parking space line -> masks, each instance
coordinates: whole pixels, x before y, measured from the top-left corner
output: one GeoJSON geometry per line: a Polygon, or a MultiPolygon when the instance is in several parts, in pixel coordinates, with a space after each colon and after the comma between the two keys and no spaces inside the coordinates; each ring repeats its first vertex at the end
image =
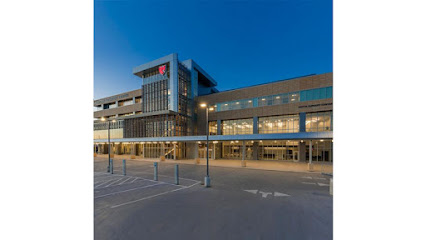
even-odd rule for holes
{"type": "Polygon", "coordinates": [[[302,182],[302,184],[307,184],[316,185],[316,183],[312,182],[302,182]]]}
{"type": "Polygon", "coordinates": [[[128,178],[124,181],[118,184],[118,185],[122,185],[124,183],[128,180],[132,178],[133,177],[130,177],[128,178]]]}
{"type": "Polygon", "coordinates": [[[164,183],[159,183],[157,184],[147,185],[145,186],[129,189],[121,191],[111,193],[103,195],[96,197],[95,198],[95,199],[100,198],[107,196],[113,195],[125,192],[141,189],[155,186],[160,185],[164,185],[164,183]]]}
{"type": "Polygon", "coordinates": [[[95,183],[95,185],[99,183],[106,182],[107,181],[116,179],[116,176],[112,176],[114,177],[109,177],[105,178],[98,180],[100,179],[95,179],[94,185],[95,183]]]}
{"type": "Polygon", "coordinates": [[[123,178],[119,178],[119,179],[105,186],[104,187],[104,188],[108,187],[117,182],[121,181],[123,178]]]}
{"type": "Polygon", "coordinates": [[[132,201],[116,205],[109,207],[111,208],[115,208],[126,205],[141,201],[156,197],[162,195],[169,193],[174,192],[185,189],[187,189],[196,185],[200,183],[201,182],[198,182],[194,184],[187,187],[184,187],[168,191],[153,195],[139,199],[132,201]]]}
{"type": "Polygon", "coordinates": [[[94,188],[96,188],[102,185],[112,181],[116,179],[115,178],[107,181],[106,181],[94,186],[94,188]]]}

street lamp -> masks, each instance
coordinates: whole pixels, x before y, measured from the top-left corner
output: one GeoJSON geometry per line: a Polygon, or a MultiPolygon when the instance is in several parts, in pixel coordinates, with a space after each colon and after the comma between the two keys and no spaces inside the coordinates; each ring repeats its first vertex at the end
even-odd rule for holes
{"type": "Polygon", "coordinates": [[[200,104],[200,107],[205,108],[206,108],[206,176],[204,180],[205,186],[206,187],[210,187],[211,185],[210,186],[209,168],[209,110],[213,110],[213,108],[204,103],[200,104]]]}
{"type": "Polygon", "coordinates": [[[111,168],[111,164],[110,166],[111,161],[110,154],[111,150],[110,137],[110,122],[115,122],[115,120],[107,120],[103,117],[102,116],[101,121],[105,122],[106,120],[108,123],[108,165],[107,172],[112,172],[110,168],[111,168]]]}

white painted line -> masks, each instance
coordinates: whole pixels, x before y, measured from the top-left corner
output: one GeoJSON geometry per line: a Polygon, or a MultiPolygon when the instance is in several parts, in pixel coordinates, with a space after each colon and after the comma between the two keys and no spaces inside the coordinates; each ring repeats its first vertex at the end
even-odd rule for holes
{"type": "Polygon", "coordinates": [[[243,190],[250,193],[257,194],[258,190],[243,190]]]}
{"type": "Polygon", "coordinates": [[[198,183],[194,183],[194,184],[187,187],[180,188],[165,192],[158,194],[157,194],[143,198],[136,200],[124,203],[117,205],[111,206],[111,208],[114,208],[130,204],[141,201],[156,197],[162,195],[169,193],[174,192],[181,190],[190,188],[202,182],[196,182],[198,183]]]}
{"type": "MultiPolygon", "coordinates": [[[[199,181],[191,179],[185,178],[179,176],[179,179],[182,179],[191,181],[195,182],[199,182],[199,181]]],[[[174,176],[161,175],[157,175],[160,176],[172,178],[174,178],[174,176]]]]}
{"type": "Polygon", "coordinates": [[[263,198],[267,198],[267,195],[271,194],[272,196],[272,192],[265,192],[259,191],[259,193],[261,193],[263,198]]]}
{"type": "Polygon", "coordinates": [[[312,179],[312,177],[308,177],[304,176],[306,177],[302,177],[300,178],[308,179],[312,179]]]}
{"type": "Polygon", "coordinates": [[[118,184],[119,185],[121,185],[128,180],[132,178],[130,177],[128,178],[124,181],[118,184]]]}
{"type": "Polygon", "coordinates": [[[329,184],[320,183],[316,183],[320,186],[329,186],[329,184]]]}
{"type": "Polygon", "coordinates": [[[302,182],[302,184],[307,184],[316,185],[316,183],[310,182],[302,182]]]}
{"type": "Polygon", "coordinates": [[[96,188],[102,185],[112,181],[116,179],[112,179],[107,181],[106,181],[99,184],[94,187],[95,188],[96,188]]]}
{"type": "Polygon", "coordinates": [[[109,184],[104,186],[104,188],[108,187],[117,182],[121,181],[123,178],[121,178],[109,184]]]}
{"type": "Polygon", "coordinates": [[[138,179],[136,176],[135,179],[129,183],[132,183],[138,179]]]}
{"type": "Polygon", "coordinates": [[[125,192],[141,189],[150,187],[159,185],[163,185],[163,183],[157,183],[159,184],[146,185],[146,186],[134,188],[130,189],[117,192],[115,192],[103,195],[96,197],[95,198],[95,199],[100,198],[107,196],[113,195],[125,192]]]}
{"type": "Polygon", "coordinates": [[[274,197],[289,197],[290,195],[278,192],[274,192],[274,197]]]}
{"type": "Polygon", "coordinates": [[[313,178],[315,179],[322,180],[326,180],[326,178],[313,178]]]}

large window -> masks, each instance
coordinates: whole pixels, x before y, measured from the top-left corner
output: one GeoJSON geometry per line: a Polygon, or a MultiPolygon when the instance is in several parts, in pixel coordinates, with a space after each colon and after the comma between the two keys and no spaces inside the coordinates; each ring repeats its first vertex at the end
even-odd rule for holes
{"type": "Polygon", "coordinates": [[[306,132],[315,132],[328,131],[332,131],[332,111],[327,111],[329,112],[323,112],[307,113],[306,116],[306,122],[305,124],[306,128],[306,132]]]}
{"type": "Polygon", "coordinates": [[[253,100],[251,99],[242,99],[244,100],[240,100],[228,102],[221,104],[220,107],[221,108],[219,111],[235,110],[239,109],[252,108],[253,106],[253,100]]]}
{"type": "Polygon", "coordinates": [[[128,99],[130,100],[123,100],[118,102],[118,106],[120,107],[123,106],[132,105],[133,103],[133,99],[128,99]]]}
{"type": "MultiPolygon", "coordinates": [[[[312,160],[315,161],[333,162],[333,141],[331,140],[313,140],[312,143],[312,160]]],[[[306,161],[309,161],[309,145],[310,144],[306,143],[306,161]]]]}
{"type": "Polygon", "coordinates": [[[209,135],[217,135],[217,121],[210,121],[209,124],[209,135]]]}
{"type": "MultiPolygon", "coordinates": [[[[123,131],[124,123],[121,119],[121,121],[110,122],[109,124],[110,132],[109,130],[110,137],[111,139],[122,138],[123,138],[123,131]]],[[[94,139],[107,139],[108,137],[108,122],[96,122],[98,123],[94,123],[94,139]]]]}
{"type": "Polygon", "coordinates": [[[263,117],[259,118],[259,120],[258,129],[260,134],[275,133],[290,133],[299,132],[299,116],[297,115],[285,115],[283,116],[263,117]]]}
{"type": "Polygon", "coordinates": [[[315,89],[305,90],[294,92],[258,97],[257,98],[243,99],[234,101],[218,103],[215,106],[215,111],[217,112],[224,111],[258,107],[276,105],[291,103],[306,101],[317,100],[321,99],[332,98],[332,86],[329,87],[319,88],[315,89]]]}
{"type": "Polygon", "coordinates": [[[139,118],[133,118],[125,119],[124,122],[125,127],[124,138],[152,137],[161,137],[180,136],[184,136],[188,135],[189,127],[189,123],[190,119],[188,117],[181,115],[158,115],[154,116],[151,116],[139,118]]]}
{"type": "MultiPolygon", "coordinates": [[[[243,155],[243,145],[242,141],[224,141],[222,145],[222,158],[225,159],[242,159],[243,155]]],[[[253,159],[253,141],[246,141],[245,146],[245,160],[249,160],[253,159]]]]}
{"type": "Polygon", "coordinates": [[[240,119],[236,120],[227,120],[222,122],[223,127],[222,134],[225,135],[232,135],[249,134],[253,134],[253,119],[240,119]]]}
{"type": "Polygon", "coordinates": [[[277,140],[273,141],[259,141],[258,158],[260,160],[298,160],[298,141],[280,140],[277,140]]]}
{"type": "Polygon", "coordinates": [[[300,94],[300,101],[306,101],[317,100],[321,99],[332,98],[332,88],[331,86],[329,87],[321,88],[306,90],[301,91],[300,94]]]}

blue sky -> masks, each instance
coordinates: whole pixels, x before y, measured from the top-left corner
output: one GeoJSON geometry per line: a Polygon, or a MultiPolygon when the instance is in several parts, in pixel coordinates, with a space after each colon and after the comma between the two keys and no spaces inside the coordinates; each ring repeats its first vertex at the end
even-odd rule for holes
{"type": "Polygon", "coordinates": [[[226,1],[150,1],[95,1],[94,62],[94,99],[140,88],[142,80],[132,74],[132,68],[144,63],[175,52],[179,55],[179,60],[193,59],[216,80],[220,91],[237,88],[315,73],[319,74],[332,71],[332,0],[284,0],[244,1],[240,0],[226,1]]]}

